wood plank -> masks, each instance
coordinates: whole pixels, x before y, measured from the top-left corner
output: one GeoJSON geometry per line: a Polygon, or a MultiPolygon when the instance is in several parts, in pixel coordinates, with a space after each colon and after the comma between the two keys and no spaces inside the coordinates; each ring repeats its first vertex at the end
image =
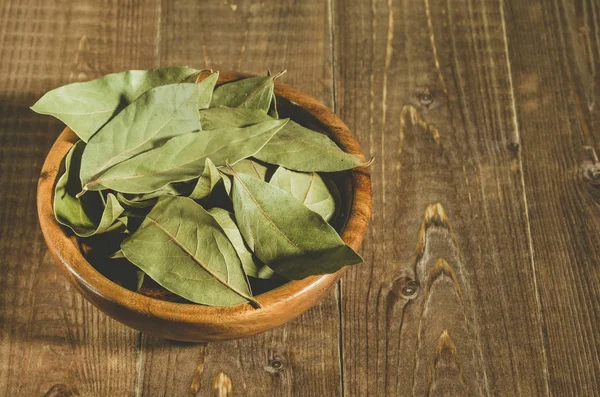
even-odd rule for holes
{"type": "Polygon", "coordinates": [[[364,150],[377,158],[372,167],[375,215],[363,250],[367,265],[352,268],[342,283],[343,354],[345,395],[540,395],[548,392],[547,371],[536,280],[532,262],[519,147],[504,29],[502,1],[390,1],[357,2],[336,2],[334,8],[337,93],[340,115],[359,136],[364,150]]]}
{"type": "Polygon", "coordinates": [[[91,79],[116,70],[148,67],[154,65],[157,9],[146,4],[117,1],[102,2],[84,1],[77,2],[3,1],[0,5],[0,168],[3,186],[0,198],[0,339],[0,394],[8,396],[66,396],[135,395],[137,360],[137,333],[111,320],[80,297],[59,273],[45,247],[37,222],[35,197],[38,173],[50,145],[62,129],[61,123],[47,116],[36,115],[28,109],[45,91],[73,81],[91,79]]]}
{"type": "Polygon", "coordinates": [[[600,98],[598,91],[600,76],[597,72],[600,64],[599,37],[600,4],[595,1],[566,2],[554,1],[544,5],[507,0],[508,39],[512,69],[519,72],[514,74],[515,100],[522,145],[523,169],[530,217],[535,266],[539,289],[549,372],[550,394],[563,396],[600,395],[600,271],[600,197],[598,188],[600,136],[598,129],[599,114],[596,104],[600,98]]]}
{"type": "MultiPolygon", "coordinates": [[[[335,291],[331,291],[321,303],[301,317],[280,328],[252,338],[224,343],[203,345],[174,343],[144,335],[141,374],[141,388],[143,394],[162,395],[198,395],[297,396],[335,396],[341,394],[341,385],[339,349],[339,315],[335,291]]],[[[333,99],[329,14],[326,3],[317,1],[294,2],[240,1],[227,0],[206,2],[162,2],[159,60],[161,65],[186,65],[263,74],[269,68],[274,71],[289,69],[282,80],[303,90],[332,107],[333,99]]]]}

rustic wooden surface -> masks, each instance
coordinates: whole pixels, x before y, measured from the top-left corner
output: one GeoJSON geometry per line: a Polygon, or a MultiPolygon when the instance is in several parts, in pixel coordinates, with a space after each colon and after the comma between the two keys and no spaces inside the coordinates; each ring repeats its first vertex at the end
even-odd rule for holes
{"type": "Polygon", "coordinates": [[[0,396],[359,396],[516,395],[600,396],[600,133],[595,128],[600,121],[596,105],[600,72],[600,4],[595,1],[450,0],[210,1],[78,1],[0,0],[0,385],[0,396]],[[374,217],[362,251],[366,264],[352,268],[322,303],[286,326],[246,340],[208,345],[173,343],[137,333],[104,316],[72,290],[46,252],[35,216],[35,187],[42,160],[61,129],[61,123],[32,113],[28,108],[44,91],[65,83],[93,78],[112,71],[179,64],[260,73],[266,68],[288,70],[285,80],[333,107],[360,139],[364,152],[377,157],[373,167],[374,217]]]}

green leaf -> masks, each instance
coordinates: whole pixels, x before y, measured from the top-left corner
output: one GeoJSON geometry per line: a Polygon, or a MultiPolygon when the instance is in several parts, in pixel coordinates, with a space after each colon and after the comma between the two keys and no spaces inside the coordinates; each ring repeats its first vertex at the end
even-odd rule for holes
{"type": "Polygon", "coordinates": [[[190,301],[207,305],[230,306],[248,301],[256,302],[251,296],[251,292],[239,258],[233,246],[215,219],[205,210],[191,199],[184,197],[174,197],[166,196],[160,198],[157,204],[148,215],[138,230],[120,245],[127,259],[137,266],[154,280],[168,290],[190,301]]]}
{"type": "MultiPolygon", "coordinates": [[[[266,180],[269,168],[253,160],[249,159],[245,159],[230,167],[237,173],[253,176],[262,180],[266,180]]],[[[222,168],[221,172],[222,178],[226,192],[230,195],[231,193],[231,181],[230,177],[234,174],[227,168],[222,168]]]]}
{"type": "Polygon", "coordinates": [[[124,210],[112,193],[108,194],[104,204],[104,198],[98,191],[79,199],[74,196],[82,189],[79,177],[79,172],[82,154],[86,145],[83,141],[77,141],[65,157],[65,172],[59,179],[55,188],[54,205],[55,216],[58,222],[72,229],[77,236],[86,237],[118,229],[123,229],[127,224],[119,220],[124,210]]]}
{"type": "Polygon", "coordinates": [[[197,73],[197,70],[185,67],[169,67],[145,71],[141,70],[135,70],[119,73],[110,74],[98,79],[86,82],[71,83],[48,92],[31,107],[36,113],[51,115],[59,119],[69,126],[85,143],[109,120],[121,109],[129,104],[145,92],[154,87],[181,82],[197,73]]]}
{"type": "Polygon", "coordinates": [[[358,156],[344,152],[326,135],[306,128],[294,122],[290,121],[282,131],[254,156],[258,159],[267,163],[280,165],[288,169],[305,172],[333,172],[346,170],[365,165],[365,164],[358,156]]]}
{"type": "Polygon", "coordinates": [[[212,192],[215,186],[221,179],[221,175],[216,167],[212,161],[208,158],[206,158],[203,172],[195,185],[194,190],[190,193],[189,197],[193,199],[200,200],[208,198],[212,192]]]}
{"type": "Polygon", "coordinates": [[[220,108],[201,109],[199,113],[203,130],[217,129],[227,127],[244,127],[256,124],[265,121],[274,120],[263,111],[255,109],[233,108],[220,107],[220,108]]]}
{"type": "Polygon", "coordinates": [[[136,270],[136,288],[135,290],[136,292],[140,290],[144,282],[145,277],[145,273],[141,270],[137,269],[139,270],[136,270]]]}
{"type": "Polygon", "coordinates": [[[173,196],[188,195],[193,188],[187,184],[179,183],[175,183],[173,184],[169,184],[155,191],[147,193],[137,194],[117,193],[117,199],[122,203],[133,208],[144,208],[155,204],[158,197],[169,195],[173,196]]]}
{"type": "MultiPolygon", "coordinates": [[[[253,176],[262,180],[266,180],[266,178],[269,168],[262,164],[255,161],[251,159],[245,159],[240,161],[231,167],[236,173],[239,173],[253,176]]],[[[231,174],[231,171],[227,168],[223,168],[223,172],[226,173],[231,174]]]]}
{"type": "Polygon", "coordinates": [[[290,279],[301,279],[310,275],[332,273],[347,265],[361,263],[362,259],[352,248],[346,245],[334,229],[318,214],[310,210],[290,194],[257,178],[241,174],[235,174],[232,195],[234,210],[240,231],[249,247],[262,262],[281,275],[290,279]]]}
{"type": "Polygon", "coordinates": [[[184,134],[171,139],[162,146],[138,155],[111,168],[96,179],[94,188],[107,188],[126,193],[143,193],[155,191],[170,183],[190,180],[199,177],[203,171],[206,158],[210,158],[216,166],[224,166],[228,161],[231,165],[245,158],[253,155],[259,150],[285,125],[288,119],[268,121],[244,128],[228,128],[184,134]]]}
{"type": "Polygon", "coordinates": [[[274,93],[274,80],[285,72],[272,76],[260,76],[247,78],[221,85],[215,89],[210,107],[221,107],[259,109],[265,112],[269,111],[274,93]]]}
{"type": "Polygon", "coordinates": [[[185,83],[158,87],[146,92],[109,122],[96,134],[91,138],[82,157],[80,176],[85,190],[100,190],[97,179],[102,173],[114,166],[132,157],[155,147],[172,137],[200,129],[197,105],[198,97],[198,87],[194,84],[185,83]]]}
{"type": "MultiPolygon", "coordinates": [[[[119,203],[128,207],[135,209],[140,209],[149,207],[154,205],[157,201],[157,197],[152,197],[145,199],[140,198],[141,195],[126,195],[118,192],[116,196],[119,203]]],[[[86,197],[85,195],[80,198],[86,197]]]]}
{"type": "MultiPolygon", "coordinates": [[[[282,130],[267,143],[255,157],[267,163],[280,165],[288,169],[305,172],[333,172],[347,170],[366,164],[357,156],[344,152],[326,135],[306,128],[290,120],[282,130]]],[[[226,126],[233,127],[240,127],[252,125],[272,118],[260,110],[248,109],[211,108],[200,111],[203,128],[208,129],[222,128],[226,126]]]]}
{"type": "Polygon", "coordinates": [[[219,72],[215,72],[210,75],[204,79],[198,82],[199,92],[198,109],[204,109],[209,108],[215,86],[219,76],[219,72]]]}
{"type": "Polygon", "coordinates": [[[229,212],[221,208],[215,207],[208,211],[220,225],[235,249],[241,261],[245,271],[248,276],[266,279],[271,278],[274,273],[272,269],[261,263],[248,249],[241,235],[233,215],[229,212]]]}
{"type": "Polygon", "coordinates": [[[121,249],[120,249],[113,254],[108,257],[111,259],[125,259],[125,257],[121,249]]]}
{"type": "Polygon", "coordinates": [[[336,208],[334,198],[328,187],[322,178],[316,172],[308,173],[304,173],[292,171],[279,167],[272,177],[269,183],[288,192],[310,209],[323,217],[325,221],[329,221],[335,213],[336,208]]]}

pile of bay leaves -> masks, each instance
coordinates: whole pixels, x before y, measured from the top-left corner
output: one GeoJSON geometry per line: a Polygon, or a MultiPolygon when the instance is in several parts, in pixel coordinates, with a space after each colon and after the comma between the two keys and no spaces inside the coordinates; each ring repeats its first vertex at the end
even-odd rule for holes
{"type": "Polygon", "coordinates": [[[332,273],[345,266],[362,262],[361,257],[344,243],[330,223],[339,211],[339,193],[329,175],[366,164],[358,157],[344,152],[325,135],[278,116],[274,86],[275,75],[247,78],[217,86],[218,72],[201,71],[185,67],[170,67],[144,71],[137,70],[107,75],[93,81],[69,84],[46,93],[32,108],[36,112],[54,116],[66,123],[80,138],[65,157],[65,171],[55,187],[54,208],[57,221],[70,228],[81,240],[108,239],[118,242],[114,250],[102,254],[118,263],[127,262],[136,266],[138,289],[147,276],[167,290],[189,301],[206,305],[229,306],[244,302],[260,306],[253,296],[250,280],[277,277],[301,279],[310,275],[332,273]]]}

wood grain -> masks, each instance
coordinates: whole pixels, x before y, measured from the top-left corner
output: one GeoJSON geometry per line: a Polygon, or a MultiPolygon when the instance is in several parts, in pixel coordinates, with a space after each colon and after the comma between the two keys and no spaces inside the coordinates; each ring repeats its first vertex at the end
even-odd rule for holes
{"type": "Polygon", "coordinates": [[[540,295],[540,308],[543,315],[544,340],[547,347],[548,379],[551,394],[557,395],[600,395],[600,294],[600,202],[598,198],[598,151],[600,147],[597,106],[599,77],[596,70],[600,64],[598,26],[600,11],[598,2],[551,2],[548,7],[534,6],[524,8],[519,1],[507,1],[507,16],[512,22],[507,29],[513,70],[520,70],[514,81],[524,175],[529,212],[534,260],[540,295]],[[540,38],[529,33],[539,30],[547,32],[540,38]]]}
{"type": "Polygon", "coordinates": [[[363,250],[368,265],[351,269],[342,282],[344,383],[345,395],[437,395],[450,391],[448,395],[542,395],[549,392],[542,323],[529,233],[511,79],[504,26],[507,22],[501,1],[454,1],[450,3],[425,0],[413,2],[384,1],[335,3],[336,80],[340,115],[360,137],[364,152],[377,158],[372,168],[375,216],[363,250]]]}
{"type": "MultiPolygon", "coordinates": [[[[332,107],[333,99],[330,29],[327,3],[312,1],[300,2],[213,1],[182,7],[181,3],[162,2],[159,60],[161,65],[185,64],[222,70],[237,70],[252,73],[265,73],[268,67],[273,71],[289,69],[282,81],[306,92],[332,107]]],[[[339,324],[338,305],[333,290],[321,303],[299,318],[280,328],[249,339],[208,345],[199,357],[197,345],[184,345],[144,338],[144,360],[154,363],[145,367],[142,379],[143,390],[165,390],[157,386],[157,378],[170,384],[172,390],[195,390],[198,396],[212,395],[214,383],[227,378],[233,395],[264,396],[291,396],[300,393],[304,396],[341,396],[340,365],[338,347],[339,324]],[[161,357],[186,357],[189,361],[188,370],[202,369],[180,383],[172,380],[167,361],[161,357]]]]}
{"type": "Polygon", "coordinates": [[[156,8],[112,0],[105,4],[90,1],[43,3],[35,1],[2,1],[0,5],[0,145],[0,172],[3,184],[0,211],[0,358],[0,395],[13,396],[56,395],[65,396],[133,395],[135,391],[137,353],[135,332],[109,319],[94,308],[70,287],[46,252],[35,216],[35,182],[45,155],[61,127],[59,122],[35,114],[28,109],[44,91],[69,82],[90,79],[120,68],[149,67],[155,63],[147,54],[153,45],[146,37],[155,37],[156,8]]]}
{"type": "Polygon", "coordinates": [[[600,396],[600,265],[600,153],[597,102],[600,79],[600,4],[592,0],[534,2],[514,0],[371,0],[280,2],[223,0],[167,2],[0,0],[0,241],[0,395],[97,396],[245,395],[254,396],[514,395],[600,396]],[[89,79],[116,70],[180,64],[259,73],[266,68],[290,70],[284,80],[334,107],[359,137],[365,154],[377,157],[372,169],[374,188],[374,219],[362,253],[368,263],[350,270],[343,281],[339,301],[333,292],[322,304],[285,327],[244,341],[204,345],[181,344],[137,334],[106,318],[80,297],[58,273],[43,244],[35,216],[35,185],[41,163],[61,124],[27,109],[43,92],[66,82],[89,79]]]}

